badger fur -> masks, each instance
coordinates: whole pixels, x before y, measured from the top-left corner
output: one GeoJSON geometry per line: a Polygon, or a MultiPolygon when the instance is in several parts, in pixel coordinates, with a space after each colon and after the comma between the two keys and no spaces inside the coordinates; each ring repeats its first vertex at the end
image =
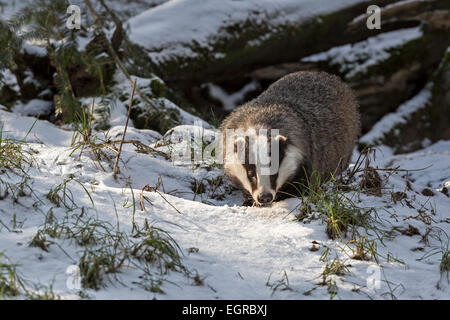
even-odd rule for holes
{"type": "Polygon", "coordinates": [[[347,166],[360,130],[358,104],[351,89],[336,76],[321,72],[297,72],[288,75],[275,82],[265,91],[255,99],[238,107],[222,122],[221,129],[224,151],[224,172],[238,185],[248,192],[256,205],[266,205],[281,198],[288,188],[288,182],[309,178],[313,171],[319,174],[322,179],[341,173],[347,166]],[[265,150],[275,150],[278,152],[268,152],[271,161],[279,162],[274,172],[263,172],[259,154],[255,149],[263,145],[269,146],[265,150]],[[241,130],[231,138],[226,134],[233,130],[241,130]],[[276,135],[270,134],[272,129],[278,130],[276,135]],[[279,147],[271,149],[272,145],[279,147]]]}

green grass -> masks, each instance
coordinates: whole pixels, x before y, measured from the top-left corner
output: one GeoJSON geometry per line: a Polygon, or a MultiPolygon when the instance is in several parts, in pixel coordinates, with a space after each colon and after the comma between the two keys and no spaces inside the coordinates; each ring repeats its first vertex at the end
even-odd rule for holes
{"type": "Polygon", "coordinates": [[[28,163],[27,159],[25,155],[20,142],[17,142],[10,139],[0,139],[0,168],[12,170],[17,169],[22,169],[24,164],[24,163],[28,163]]]}
{"type": "MultiPolygon", "coordinates": [[[[53,206],[44,215],[43,224],[29,241],[28,245],[47,252],[59,249],[80,268],[81,282],[83,289],[90,289],[99,290],[107,285],[107,281],[116,282],[116,275],[130,268],[140,270],[143,275],[133,282],[149,291],[162,293],[161,284],[165,281],[165,277],[170,271],[181,272],[189,277],[190,273],[182,263],[182,255],[181,250],[177,243],[168,233],[145,220],[142,225],[135,221],[135,201],[125,209],[133,210],[133,216],[129,232],[120,228],[119,223],[115,224],[102,220],[94,213],[95,207],[94,200],[91,194],[84,184],[72,175],[50,189],[45,198],[36,204],[38,208],[42,203],[53,206]],[[63,249],[66,241],[83,249],[78,257],[71,256],[63,249]],[[89,198],[92,206],[88,207],[80,204],[75,187],[89,198]]],[[[20,288],[23,288],[22,293],[27,299],[51,299],[57,297],[49,287],[45,290],[29,290],[22,286],[17,285],[15,266],[2,264],[2,291],[4,295],[12,296],[20,294],[20,288]]]]}
{"type": "Polygon", "coordinates": [[[289,280],[287,274],[285,270],[282,271],[281,276],[278,280],[274,280],[271,284],[270,280],[271,276],[270,274],[269,277],[266,283],[266,286],[270,287],[272,291],[272,295],[277,291],[290,291],[293,289],[290,287],[289,280]]]}
{"type": "Polygon", "coordinates": [[[4,252],[0,252],[0,299],[9,299],[22,296],[26,299],[33,300],[54,300],[59,299],[59,296],[54,293],[52,285],[46,286],[26,280],[19,274],[18,269],[19,265],[13,263],[5,256],[4,252]]]}
{"type": "Polygon", "coordinates": [[[441,273],[445,273],[444,272],[448,274],[450,270],[450,251],[444,251],[443,253],[442,251],[442,256],[440,265],[440,269],[441,273]]]}
{"type": "Polygon", "coordinates": [[[49,247],[52,242],[48,241],[46,237],[41,230],[39,230],[32,239],[29,244],[30,247],[36,247],[40,248],[44,251],[47,252],[49,251],[49,247]]]}
{"type": "Polygon", "coordinates": [[[45,286],[38,284],[39,285],[34,285],[34,289],[32,290],[27,290],[25,294],[25,298],[28,300],[58,300],[61,298],[56,294],[54,293],[52,284],[48,285],[50,286],[45,286]]]}
{"type": "Polygon", "coordinates": [[[12,198],[14,203],[18,203],[21,197],[28,196],[34,192],[29,183],[31,179],[29,175],[29,168],[35,165],[34,154],[35,151],[28,147],[27,148],[26,138],[33,128],[37,120],[36,119],[23,139],[19,140],[3,137],[3,129],[0,123],[0,201],[8,197],[12,198]]]}
{"type": "Polygon", "coordinates": [[[130,246],[130,255],[138,260],[150,265],[156,266],[161,274],[165,274],[170,270],[184,270],[184,267],[181,262],[180,248],[174,239],[165,231],[154,226],[148,226],[138,231],[133,235],[139,240],[130,246]]]}
{"type": "Polygon", "coordinates": [[[349,241],[348,244],[352,244],[355,246],[351,247],[353,254],[352,259],[366,261],[372,260],[373,257],[376,261],[377,259],[377,253],[376,249],[377,249],[375,240],[370,240],[366,238],[368,237],[362,236],[358,238],[359,239],[349,241]]]}
{"type": "Polygon", "coordinates": [[[181,260],[181,250],[175,240],[165,231],[145,221],[141,227],[135,222],[133,226],[133,231],[131,237],[125,232],[119,230],[119,226],[115,226],[110,223],[91,216],[83,209],[69,215],[58,221],[51,210],[47,213],[46,222],[37,232],[30,242],[30,246],[38,247],[47,252],[51,244],[56,244],[62,248],[57,239],[70,241],[83,248],[83,252],[78,262],[81,278],[82,288],[98,290],[104,287],[109,276],[120,272],[130,266],[143,272],[141,288],[155,288],[158,283],[162,282],[164,277],[170,271],[181,272],[190,275],[181,260]]]}
{"type": "Polygon", "coordinates": [[[33,162],[33,158],[31,156],[31,151],[24,149],[23,146],[26,145],[26,139],[29,134],[37,121],[37,118],[30,128],[25,136],[22,140],[17,140],[3,137],[3,128],[0,124],[0,172],[7,170],[14,171],[18,170],[24,172],[25,167],[26,165],[31,166],[33,162]]]}
{"type": "Polygon", "coordinates": [[[354,254],[353,259],[367,260],[370,256],[376,258],[376,247],[372,237],[382,242],[385,238],[389,237],[389,232],[384,230],[383,223],[377,212],[377,208],[371,207],[363,207],[359,205],[361,193],[371,196],[379,197],[383,195],[383,190],[382,186],[384,182],[376,170],[370,166],[370,157],[373,151],[369,149],[362,151],[353,168],[342,173],[338,180],[332,175],[327,179],[323,179],[318,172],[314,171],[306,181],[296,182],[292,184],[301,203],[298,207],[297,219],[306,223],[313,220],[321,220],[326,226],[325,231],[330,239],[340,239],[350,246],[354,254]]]}
{"type": "Polygon", "coordinates": [[[91,194],[83,184],[82,182],[75,178],[72,174],[71,176],[67,178],[61,183],[50,189],[46,196],[48,200],[58,207],[64,206],[67,210],[71,211],[80,208],[77,204],[75,197],[69,186],[72,183],[76,183],[82,187],[89,199],[94,208],[94,203],[91,194]]]}
{"type": "Polygon", "coordinates": [[[105,277],[107,274],[118,273],[124,264],[127,258],[127,256],[120,246],[116,243],[112,243],[112,246],[106,246],[93,249],[86,248],[84,253],[80,260],[78,265],[80,269],[81,281],[83,288],[88,289],[93,289],[98,290],[104,286],[105,282],[105,277]]]}
{"type": "Polygon", "coordinates": [[[8,298],[18,296],[21,285],[22,287],[22,282],[20,278],[17,274],[16,269],[17,265],[11,263],[5,256],[3,252],[0,252],[0,298],[8,298]]]}
{"type": "Polygon", "coordinates": [[[352,239],[356,239],[359,235],[358,226],[368,230],[378,231],[375,219],[374,208],[364,208],[360,207],[355,203],[359,193],[344,191],[341,190],[347,190],[338,181],[333,178],[325,183],[321,183],[320,179],[316,179],[317,182],[312,185],[298,182],[293,184],[298,192],[299,197],[302,201],[299,208],[297,219],[301,221],[320,219],[326,224],[326,233],[330,239],[344,239],[349,234],[352,239]]]}
{"type": "Polygon", "coordinates": [[[349,269],[338,259],[336,258],[330,262],[328,260],[321,274],[322,281],[317,284],[321,286],[326,286],[329,294],[330,294],[330,299],[333,299],[337,295],[338,291],[338,287],[336,282],[334,278],[336,276],[342,276],[350,272],[349,269]]]}
{"type": "Polygon", "coordinates": [[[173,238],[163,230],[153,226],[149,226],[138,231],[133,235],[133,239],[128,238],[125,233],[117,232],[104,237],[101,243],[93,249],[88,246],[80,260],[79,264],[83,288],[98,289],[105,285],[106,275],[118,273],[126,266],[132,266],[142,271],[143,275],[141,277],[140,286],[154,292],[163,292],[159,288],[164,276],[170,271],[174,271],[187,272],[181,261],[180,248],[173,238]]]}
{"type": "Polygon", "coordinates": [[[329,277],[334,275],[339,276],[346,275],[344,274],[349,273],[349,269],[339,260],[336,258],[330,262],[326,262],[326,264],[322,272],[321,277],[322,275],[322,280],[321,284],[326,284],[329,277]]]}

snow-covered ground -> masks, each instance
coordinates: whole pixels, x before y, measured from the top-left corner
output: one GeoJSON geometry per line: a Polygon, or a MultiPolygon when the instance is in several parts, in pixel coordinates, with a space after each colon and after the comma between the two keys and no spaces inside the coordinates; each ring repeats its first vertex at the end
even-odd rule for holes
{"type": "MultiPolygon", "coordinates": [[[[182,262],[192,274],[198,274],[201,283],[179,272],[168,272],[161,287],[165,294],[148,292],[138,285],[140,273],[133,265],[121,267],[120,273],[107,275],[106,286],[99,290],[84,290],[92,298],[163,299],[329,299],[331,295],[329,288],[319,285],[324,267],[336,257],[347,266],[348,272],[341,276],[333,276],[333,288],[337,288],[335,299],[388,299],[394,297],[402,299],[450,299],[450,289],[445,273],[440,273],[441,256],[448,248],[450,198],[438,191],[450,177],[450,141],[441,141],[413,154],[393,156],[387,147],[381,147],[373,164],[382,167],[400,167],[404,169],[427,169],[408,172],[411,190],[407,186],[403,171],[393,174],[380,171],[385,180],[383,197],[361,194],[352,196],[360,208],[376,208],[381,230],[393,230],[391,239],[376,242],[380,262],[354,260],[345,239],[330,240],[325,231],[325,224],[318,219],[306,223],[297,221],[301,199],[290,199],[276,203],[271,208],[241,207],[240,192],[229,188],[227,180],[216,189],[205,182],[223,176],[220,168],[194,168],[190,165],[178,166],[158,155],[154,156],[137,152],[133,144],[125,144],[120,163],[121,172],[115,180],[110,162],[103,160],[104,173],[89,151],[73,151],[71,143],[74,132],[59,128],[48,122],[32,118],[0,110],[3,138],[26,139],[25,150],[32,150],[33,166],[26,170],[29,177],[26,182],[30,189],[24,188],[25,195],[14,202],[11,195],[0,201],[0,249],[11,263],[18,264],[17,271],[25,279],[44,285],[53,284],[53,291],[62,298],[77,298],[77,291],[68,285],[71,275],[66,272],[70,266],[77,265],[86,248],[68,240],[47,238],[56,243],[49,246],[48,252],[28,245],[37,232],[44,224],[49,210],[60,220],[67,216],[67,208],[55,206],[46,196],[52,188],[69,178],[68,187],[78,207],[84,207],[86,217],[108,222],[130,236],[133,220],[142,227],[145,219],[168,232],[178,243],[183,254],[182,262]],[[159,192],[144,192],[145,211],[140,211],[139,194],[145,185],[155,186],[160,183],[159,192]],[[192,186],[195,180],[207,184],[205,193],[195,195],[192,186]],[[405,192],[406,198],[393,203],[392,196],[396,192],[405,192]],[[401,233],[412,225],[420,234],[406,235],[401,233]],[[426,188],[432,189],[434,196],[424,196],[421,191],[426,188]],[[136,213],[132,210],[133,196],[136,204],[136,213]],[[327,257],[320,260],[325,251],[329,251],[327,257]],[[311,251],[313,244],[319,250],[311,251]]],[[[126,137],[157,148],[163,139],[160,134],[150,130],[139,130],[129,126],[126,137]]],[[[19,176],[8,171],[0,174],[0,179],[14,184],[23,181],[19,176]]],[[[119,140],[124,126],[116,125],[109,130],[108,135],[112,140],[119,140]]],[[[175,130],[193,130],[188,125],[175,130]]],[[[105,133],[98,132],[97,137],[102,138],[105,133]]],[[[170,150],[161,146],[158,150],[170,150]]],[[[368,239],[376,239],[374,234],[368,239]]]]}

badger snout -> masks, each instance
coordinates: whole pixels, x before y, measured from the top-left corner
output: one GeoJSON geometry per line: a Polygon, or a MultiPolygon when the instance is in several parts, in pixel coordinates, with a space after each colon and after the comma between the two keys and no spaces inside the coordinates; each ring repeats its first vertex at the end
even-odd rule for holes
{"type": "Polygon", "coordinates": [[[273,196],[272,193],[268,192],[264,192],[258,196],[257,199],[258,202],[264,205],[266,204],[270,204],[273,200],[273,196]]]}

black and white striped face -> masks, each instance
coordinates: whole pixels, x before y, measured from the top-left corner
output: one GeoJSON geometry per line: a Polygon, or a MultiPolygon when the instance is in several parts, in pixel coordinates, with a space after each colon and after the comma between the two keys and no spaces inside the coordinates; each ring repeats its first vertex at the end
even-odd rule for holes
{"type": "Polygon", "coordinates": [[[232,161],[225,162],[225,168],[235,182],[237,182],[252,195],[252,197],[257,205],[268,205],[272,203],[281,187],[295,174],[300,163],[303,157],[301,151],[293,145],[288,143],[287,138],[281,135],[272,136],[255,134],[248,136],[236,138],[234,144],[234,152],[232,161]]]}

